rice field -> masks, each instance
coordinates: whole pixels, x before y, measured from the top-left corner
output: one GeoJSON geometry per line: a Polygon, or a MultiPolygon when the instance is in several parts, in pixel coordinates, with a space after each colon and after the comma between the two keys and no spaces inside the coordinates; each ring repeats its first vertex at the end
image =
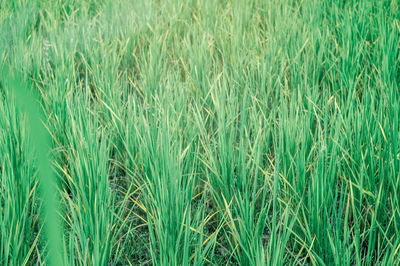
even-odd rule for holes
{"type": "Polygon", "coordinates": [[[0,265],[400,265],[400,2],[396,0],[86,0],[0,0],[0,265]]]}

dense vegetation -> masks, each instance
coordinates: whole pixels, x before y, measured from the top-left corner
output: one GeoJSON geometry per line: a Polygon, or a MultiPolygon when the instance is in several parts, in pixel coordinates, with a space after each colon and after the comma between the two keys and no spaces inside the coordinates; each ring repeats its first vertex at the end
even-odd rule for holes
{"type": "Polygon", "coordinates": [[[220,265],[305,265],[391,265],[400,263],[400,90],[400,3],[395,0],[189,0],[185,1],[131,0],[68,0],[62,1],[0,0],[0,64],[10,70],[0,73],[0,265],[46,264],[54,251],[61,253],[65,265],[220,265]],[[46,177],[38,174],[37,151],[30,145],[35,139],[28,112],[21,112],[15,90],[19,83],[10,80],[17,80],[39,95],[46,127],[51,136],[51,164],[57,176],[57,201],[52,205],[40,188],[46,177]],[[45,230],[58,234],[59,245],[47,244],[52,233],[44,234],[45,230]],[[47,230],[53,220],[45,218],[59,216],[61,225],[47,230]]]}

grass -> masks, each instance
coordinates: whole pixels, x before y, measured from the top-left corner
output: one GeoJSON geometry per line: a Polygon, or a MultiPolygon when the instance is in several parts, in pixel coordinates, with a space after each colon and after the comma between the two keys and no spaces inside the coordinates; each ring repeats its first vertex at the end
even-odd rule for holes
{"type": "MultiPolygon", "coordinates": [[[[47,244],[51,247],[47,250],[50,263],[55,265],[62,263],[62,241],[62,227],[60,223],[59,208],[57,194],[57,184],[50,163],[52,158],[50,152],[51,138],[42,122],[44,118],[36,95],[31,93],[29,85],[20,81],[25,79],[22,75],[18,76],[7,68],[0,69],[3,75],[4,86],[14,88],[14,96],[6,92],[5,95],[8,102],[2,106],[4,115],[2,123],[4,128],[16,129],[14,133],[6,130],[2,135],[2,142],[5,143],[3,153],[3,162],[5,170],[3,181],[4,188],[4,200],[12,204],[5,204],[5,211],[1,218],[4,222],[2,247],[5,263],[17,264],[22,262],[26,263],[35,245],[30,247],[29,242],[35,233],[32,229],[36,222],[38,212],[42,212],[42,225],[46,234],[47,244]],[[27,118],[25,122],[31,130],[30,138],[25,138],[19,119],[16,115],[16,111],[20,113],[26,113],[27,118]],[[43,210],[34,210],[35,200],[29,200],[34,196],[37,185],[41,188],[43,210]],[[26,157],[36,158],[35,163],[37,174],[34,167],[28,163],[26,157]],[[32,174],[40,175],[42,179],[32,178],[32,174]],[[26,240],[28,245],[18,248],[26,240]],[[7,230],[15,230],[16,234],[12,234],[7,230]],[[28,153],[35,150],[36,154],[28,153]],[[16,203],[9,202],[14,200],[16,203]]],[[[37,242],[39,236],[38,234],[33,242],[37,242]]]]}
{"type": "Polygon", "coordinates": [[[62,264],[71,265],[400,265],[400,113],[400,6],[395,0],[333,0],[169,1],[122,0],[14,1],[0,0],[0,61],[2,71],[0,77],[0,265],[62,264]],[[30,99],[18,89],[24,85],[38,96],[44,115],[41,119],[51,137],[51,156],[41,156],[45,139],[39,116],[18,104],[30,99]],[[41,189],[52,169],[58,180],[46,189],[41,189]],[[52,254],[60,254],[63,263],[57,263],[52,254]]]}

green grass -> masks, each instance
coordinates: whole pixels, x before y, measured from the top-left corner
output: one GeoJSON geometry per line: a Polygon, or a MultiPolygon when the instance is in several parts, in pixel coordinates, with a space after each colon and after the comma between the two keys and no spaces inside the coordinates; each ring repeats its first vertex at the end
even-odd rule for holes
{"type": "Polygon", "coordinates": [[[0,265],[62,264],[56,262],[58,253],[65,265],[400,265],[400,4],[394,0],[244,0],[226,1],[198,0],[178,1],[116,0],[18,1],[0,0],[0,69],[10,69],[0,74],[0,265]],[[21,85],[37,95],[43,111],[28,109],[24,101],[33,102],[26,92],[21,94],[21,85]],[[40,118],[51,137],[51,156],[44,155],[46,137],[40,118]],[[53,170],[58,180],[45,189],[53,170]]]}

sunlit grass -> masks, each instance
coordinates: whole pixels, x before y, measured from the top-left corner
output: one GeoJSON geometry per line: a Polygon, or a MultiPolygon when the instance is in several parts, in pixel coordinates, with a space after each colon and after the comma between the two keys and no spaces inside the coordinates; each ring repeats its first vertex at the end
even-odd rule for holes
{"type": "MultiPolygon", "coordinates": [[[[0,1],[0,63],[9,67],[40,95],[47,129],[51,136],[51,161],[58,178],[57,195],[61,200],[58,212],[63,223],[60,253],[65,265],[190,265],[309,265],[392,265],[400,263],[400,181],[399,69],[400,13],[398,1],[245,0],[229,1],[145,1],[111,0],[93,1],[24,1],[0,1]]],[[[39,208],[45,197],[38,189],[37,160],[29,145],[33,139],[27,137],[36,122],[17,112],[15,88],[4,73],[0,76],[2,97],[0,101],[0,168],[1,172],[0,255],[2,265],[38,264],[50,262],[46,248],[49,244],[40,222],[46,208],[39,208]]]]}

